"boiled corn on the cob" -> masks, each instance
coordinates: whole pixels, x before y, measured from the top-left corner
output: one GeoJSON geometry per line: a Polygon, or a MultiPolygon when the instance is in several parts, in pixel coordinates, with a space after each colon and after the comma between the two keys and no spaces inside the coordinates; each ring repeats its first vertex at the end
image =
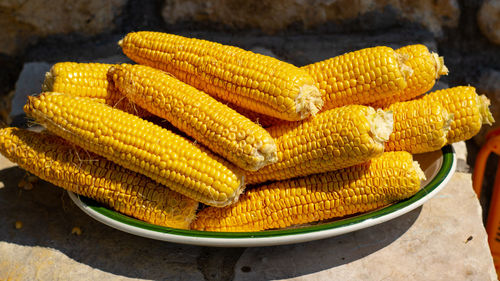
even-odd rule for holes
{"type": "Polygon", "coordinates": [[[74,96],[93,98],[97,101],[101,102],[133,114],[141,116],[147,116],[145,111],[128,100],[113,86],[112,80],[108,73],[108,71],[114,64],[94,63],[59,62],[53,65],[49,72],[47,72],[41,89],[46,92],[58,92],[74,96]]]}
{"type": "Polygon", "coordinates": [[[483,124],[487,124],[491,125],[494,121],[493,117],[489,109],[490,101],[486,96],[477,94],[475,88],[470,86],[459,86],[456,87],[435,91],[424,96],[423,99],[427,100],[432,103],[436,103],[440,102],[449,113],[453,114],[454,118],[450,125],[450,129],[447,135],[447,139],[450,144],[455,142],[467,140],[471,138],[479,132],[483,124]]]}
{"type": "Polygon", "coordinates": [[[289,123],[294,121],[288,121],[270,116],[258,113],[248,109],[240,107],[236,105],[232,104],[228,104],[226,105],[238,112],[242,115],[246,117],[255,123],[260,125],[265,128],[271,127],[271,126],[289,123]]]}
{"type": "Polygon", "coordinates": [[[247,118],[203,92],[189,85],[182,82],[163,71],[142,65],[123,64],[112,68],[110,72],[116,87],[131,101],[138,104],[143,108],[156,115],[166,119],[178,128],[215,152],[221,155],[240,168],[251,171],[255,171],[266,165],[277,161],[276,145],[274,140],[267,131],[247,118]]]}
{"type": "Polygon", "coordinates": [[[124,53],[130,58],[138,63],[161,69],[170,73],[182,81],[220,99],[257,112],[278,118],[292,121],[303,119],[315,114],[323,105],[319,90],[316,88],[314,79],[307,73],[297,67],[274,58],[258,54],[235,47],[224,45],[209,41],[156,32],[134,32],[128,34],[119,43],[124,53]]]}
{"type": "Polygon", "coordinates": [[[280,180],[312,174],[325,172],[343,168],[361,163],[381,154],[384,149],[384,142],[388,140],[393,125],[392,112],[376,111],[370,107],[359,105],[349,105],[322,112],[313,118],[304,121],[274,126],[267,129],[276,140],[278,148],[278,162],[266,166],[256,172],[247,172],[247,183],[260,183],[270,180],[280,180]]]}
{"type": "Polygon", "coordinates": [[[44,132],[40,133],[16,128],[2,128],[0,132],[0,153],[29,172],[55,185],[78,194],[94,199],[119,212],[153,224],[170,227],[187,229],[194,218],[198,206],[197,202],[165,187],[144,176],[126,169],[97,155],[86,151],[54,135],[44,132]]]}
{"type": "Polygon", "coordinates": [[[75,144],[104,157],[124,167],[147,176],[195,200],[209,205],[220,206],[229,204],[236,200],[244,188],[242,171],[203,148],[169,131],[133,115],[86,98],[75,97],[49,92],[36,97],[29,97],[28,102],[24,108],[26,113],[49,130],[75,144]]]}
{"type": "Polygon", "coordinates": [[[298,224],[302,224],[369,211],[412,196],[420,189],[421,180],[425,177],[417,162],[413,161],[411,153],[405,152],[386,152],[382,156],[372,159],[368,162],[333,172],[312,175],[307,177],[276,182],[247,190],[237,203],[223,208],[208,207],[200,211],[192,224],[192,228],[197,230],[238,232],[239,231],[258,231],[276,228],[282,228],[298,224]]]}
{"type": "Polygon", "coordinates": [[[407,151],[413,154],[433,151],[441,149],[447,143],[447,134],[450,129],[450,125],[453,120],[453,114],[449,114],[447,110],[438,102],[431,102],[427,100],[417,99],[416,100],[404,102],[397,102],[389,106],[388,110],[393,111],[394,125],[393,131],[385,145],[385,151],[407,151]]]}
{"type": "Polygon", "coordinates": [[[324,103],[323,110],[327,110],[335,107],[354,104],[368,105],[377,101],[391,96],[403,90],[407,85],[407,80],[411,73],[411,68],[405,64],[406,57],[397,53],[391,48],[383,46],[367,48],[304,66],[302,68],[312,75],[317,82],[318,88],[320,89],[324,103]]]}
{"type": "Polygon", "coordinates": [[[391,96],[378,101],[373,104],[374,107],[386,107],[393,103],[400,101],[406,101],[421,95],[431,90],[438,78],[442,75],[448,75],[448,70],[444,63],[444,59],[434,52],[430,52],[426,46],[421,44],[416,44],[414,45],[410,45],[397,49],[396,52],[404,56],[408,57],[406,64],[411,67],[412,71],[407,80],[407,87],[391,96]]]}

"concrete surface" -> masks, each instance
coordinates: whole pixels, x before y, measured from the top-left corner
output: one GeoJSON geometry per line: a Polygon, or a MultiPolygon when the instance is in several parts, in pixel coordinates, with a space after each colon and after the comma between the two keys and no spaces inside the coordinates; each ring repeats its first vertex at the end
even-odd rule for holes
{"type": "Polygon", "coordinates": [[[471,178],[469,173],[456,173],[449,184],[437,195],[421,207],[391,221],[359,231],[327,239],[293,245],[250,248],[215,248],[182,245],[142,238],[113,229],[90,218],[75,206],[63,190],[42,181],[37,182],[32,190],[25,190],[18,187],[18,182],[25,176],[25,172],[4,158],[0,157],[0,252],[0,280],[9,280],[405,280],[497,280],[481,219],[481,209],[471,186],[471,178]],[[83,231],[80,235],[72,234],[73,227],[78,227],[83,231]],[[22,223],[22,227],[17,230],[15,222],[22,223]]]}

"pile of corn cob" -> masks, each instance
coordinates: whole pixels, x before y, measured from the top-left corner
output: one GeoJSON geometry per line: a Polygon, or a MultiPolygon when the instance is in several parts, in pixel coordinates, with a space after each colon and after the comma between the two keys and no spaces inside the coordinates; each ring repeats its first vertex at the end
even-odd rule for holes
{"type": "Polygon", "coordinates": [[[382,46],[359,50],[299,68],[277,59],[208,41],[155,32],[128,33],[119,43],[124,53],[137,64],[56,63],[46,75],[41,95],[29,97],[23,110],[47,131],[39,133],[15,128],[0,129],[0,152],[29,172],[60,187],[94,199],[117,211],[150,223],[170,227],[211,231],[256,231],[280,228],[369,211],[412,196],[418,191],[424,174],[411,155],[442,149],[444,145],[468,139],[477,134],[483,124],[492,124],[488,98],[478,95],[472,86],[455,87],[426,94],[440,76],[449,73],[442,58],[422,45],[410,45],[396,50],[382,46]]]}

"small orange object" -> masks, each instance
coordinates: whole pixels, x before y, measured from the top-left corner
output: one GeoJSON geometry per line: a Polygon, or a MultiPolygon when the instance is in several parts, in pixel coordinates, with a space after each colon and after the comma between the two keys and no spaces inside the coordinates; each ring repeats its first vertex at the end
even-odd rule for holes
{"type": "Polygon", "coordinates": [[[82,231],[80,227],[76,226],[72,228],[71,233],[72,234],[73,234],[78,236],[82,234],[82,231]]]}
{"type": "Polygon", "coordinates": [[[15,227],[15,229],[21,229],[23,227],[23,223],[20,221],[16,221],[14,225],[15,227]]]}
{"type": "MultiPolygon", "coordinates": [[[[497,169],[493,189],[493,191],[486,223],[486,229],[488,236],[488,241],[497,273],[500,273],[500,186],[500,162],[498,162],[497,169]]],[[[500,155],[500,128],[490,132],[486,137],[486,142],[482,147],[478,154],[476,159],[472,177],[473,187],[478,197],[480,196],[485,168],[488,157],[493,152],[498,155],[500,155]]]]}

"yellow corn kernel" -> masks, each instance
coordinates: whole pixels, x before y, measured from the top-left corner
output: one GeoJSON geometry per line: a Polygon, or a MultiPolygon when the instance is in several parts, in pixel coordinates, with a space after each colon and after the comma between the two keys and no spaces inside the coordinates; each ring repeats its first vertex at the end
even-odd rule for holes
{"type": "Polygon", "coordinates": [[[412,68],[412,74],[407,78],[407,87],[392,96],[379,101],[373,104],[374,107],[384,107],[399,101],[406,101],[421,95],[431,90],[438,78],[442,75],[448,75],[448,70],[444,63],[444,59],[435,52],[430,52],[426,46],[421,44],[416,44],[414,45],[410,45],[397,49],[396,52],[409,58],[405,63],[412,68]]]}
{"type": "Polygon", "coordinates": [[[149,178],[126,169],[93,153],[84,150],[58,137],[47,132],[40,133],[16,128],[5,128],[0,130],[0,153],[13,162],[17,163],[20,167],[55,185],[83,196],[91,198],[119,212],[153,224],[170,227],[186,229],[194,218],[198,203],[153,181],[149,178]],[[142,209],[149,212],[138,212],[142,209]]]}
{"type": "Polygon", "coordinates": [[[163,71],[142,65],[123,64],[112,68],[110,72],[116,87],[130,100],[150,112],[167,120],[182,131],[239,167],[246,170],[255,171],[268,164],[276,162],[276,145],[274,140],[267,131],[247,118],[203,92],[189,85],[182,82],[163,71]]]}
{"type": "Polygon", "coordinates": [[[168,130],[155,125],[136,116],[94,101],[87,98],[74,97],[56,93],[47,92],[37,97],[29,97],[24,109],[28,116],[32,117],[50,131],[87,150],[91,151],[135,172],[141,173],[166,186],[188,197],[208,205],[221,206],[229,204],[236,200],[244,188],[242,171],[207,150],[168,130]]]}
{"type": "Polygon", "coordinates": [[[403,90],[407,85],[407,79],[411,72],[411,68],[405,63],[406,57],[399,54],[389,47],[381,46],[368,48],[352,52],[315,63],[307,65],[302,68],[312,75],[317,82],[318,88],[320,89],[324,103],[323,110],[325,110],[346,105],[357,104],[367,105],[391,96],[403,90]]]}
{"type": "Polygon", "coordinates": [[[227,104],[227,107],[228,106],[249,119],[255,123],[260,125],[265,128],[266,128],[277,125],[289,123],[292,121],[288,121],[270,116],[258,113],[254,111],[244,108],[238,106],[233,104],[227,104]]]}
{"type": "Polygon", "coordinates": [[[367,162],[336,171],[299,178],[271,183],[247,190],[236,204],[222,208],[209,207],[200,211],[190,227],[197,230],[238,232],[243,231],[259,231],[269,229],[283,228],[289,226],[308,223],[370,211],[407,198],[415,194],[420,188],[421,180],[425,177],[417,162],[414,162],[411,153],[401,152],[386,152],[379,157],[374,158],[367,162]]]}
{"type": "Polygon", "coordinates": [[[59,62],[53,65],[49,72],[47,72],[41,89],[46,92],[58,92],[73,96],[93,98],[98,101],[139,116],[147,116],[146,112],[128,100],[113,86],[112,79],[108,74],[108,71],[114,64],[93,63],[59,62]]]}
{"type": "Polygon", "coordinates": [[[163,70],[169,72],[182,81],[217,98],[263,114],[290,121],[300,120],[314,114],[322,108],[322,101],[318,90],[312,77],[304,71],[290,64],[277,59],[248,51],[233,46],[229,46],[209,41],[156,32],[135,32],[127,34],[119,43],[124,53],[135,62],[163,70]]]}
{"type": "Polygon", "coordinates": [[[288,124],[274,126],[267,129],[275,139],[278,149],[278,162],[266,166],[256,172],[248,172],[246,176],[247,184],[260,183],[270,180],[280,180],[335,170],[358,164],[383,153],[385,140],[387,141],[392,130],[392,113],[380,110],[376,111],[370,107],[359,105],[350,105],[325,111],[318,114],[313,118],[299,122],[292,122],[288,124]]]}
{"type": "Polygon", "coordinates": [[[475,88],[470,86],[459,86],[433,92],[426,95],[422,98],[435,103],[440,102],[449,113],[453,114],[454,120],[451,122],[450,129],[447,135],[447,139],[449,144],[456,142],[467,140],[471,138],[478,133],[482,126],[482,124],[488,124],[490,125],[495,121],[489,109],[490,101],[486,96],[477,94],[475,88]]]}
{"type": "Polygon", "coordinates": [[[447,144],[447,134],[450,129],[450,125],[453,120],[453,114],[449,114],[447,110],[438,102],[431,102],[427,100],[417,99],[416,100],[404,102],[397,102],[389,106],[387,109],[393,112],[394,124],[393,131],[385,145],[385,151],[398,151],[400,150],[407,151],[413,154],[433,151],[438,150],[447,144]]]}
{"type": "Polygon", "coordinates": [[[71,234],[79,236],[82,234],[82,231],[80,227],[76,226],[72,228],[71,233],[71,234]]]}

